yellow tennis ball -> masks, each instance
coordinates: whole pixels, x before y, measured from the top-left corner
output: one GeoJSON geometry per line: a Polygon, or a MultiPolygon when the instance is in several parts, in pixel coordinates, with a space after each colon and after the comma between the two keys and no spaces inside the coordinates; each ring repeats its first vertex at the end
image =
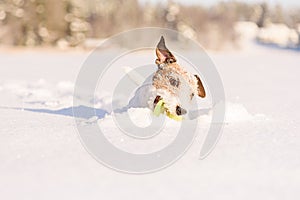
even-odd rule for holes
{"type": "Polygon", "coordinates": [[[164,107],[164,103],[163,100],[159,100],[159,101],[156,105],[153,112],[155,116],[159,116],[160,114],[164,113],[165,109],[164,107]]]}
{"type": "Polygon", "coordinates": [[[172,119],[178,121],[182,121],[183,117],[181,116],[175,115],[168,112],[167,111],[167,116],[172,119]]]}
{"type": "Polygon", "coordinates": [[[161,99],[156,105],[154,109],[153,114],[158,117],[159,115],[164,113],[166,110],[166,115],[170,118],[176,121],[182,121],[183,117],[181,116],[176,115],[172,114],[167,110],[166,109],[164,106],[164,101],[161,99]]]}

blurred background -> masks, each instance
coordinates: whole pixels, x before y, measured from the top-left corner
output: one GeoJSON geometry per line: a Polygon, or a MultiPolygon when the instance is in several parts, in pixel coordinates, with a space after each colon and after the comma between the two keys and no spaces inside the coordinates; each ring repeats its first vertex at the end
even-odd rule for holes
{"type": "Polygon", "coordinates": [[[300,3],[294,0],[261,2],[257,1],[223,1],[213,0],[208,2],[191,0],[183,1],[109,0],[0,0],[0,46],[21,46],[25,47],[48,46],[65,49],[75,47],[91,48],[96,46],[100,40],[129,29],[149,26],[164,27],[176,30],[188,37],[199,41],[205,48],[217,50],[238,47],[238,41],[243,33],[250,32],[259,42],[276,45],[287,48],[300,48],[300,3]]]}

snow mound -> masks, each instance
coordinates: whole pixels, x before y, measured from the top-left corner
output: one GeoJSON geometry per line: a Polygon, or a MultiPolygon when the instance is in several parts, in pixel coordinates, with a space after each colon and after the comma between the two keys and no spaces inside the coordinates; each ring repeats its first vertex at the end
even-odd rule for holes
{"type": "Polygon", "coordinates": [[[152,112],[150,109],[146,108],[130,108],[128,111],[129,116],[130,118],[136,126],[143,128],[147,127],[151,124],[152,120],[151,118],[152,112]]]}
{"type": "MultiPolygon", "coordinates": [[[[59,81],[55,84],[50,82],[48,82],[44,79],[40,79],[36,81],[13,81],[15,80],[3,82],[0,86],[1,90],[7,94],[12,95],[16,97],[21,101],[23,106],[31,107],[50,108],[61,108],[68,107],[72,106],[73,95],[74,83],[67,81],[59,81]]],[[[10,100],[6,102],[10,105],[10,100]]]]}
{"type": "MultiPolygon", "coordinates": [[[[117,147],[127,152],[134,153],[150,153],[158,150],[170,144],[176,137],[180,130],[182,123],[169,118],[164,115],[160,115],[159,117],[154,116],[152,112],[149,108],[131,108],[126,111],[121,113],[114,113],[106,115],[95,123],[98,123],[100,129],[108,140],[117,147]],[[131,133],[135,131],[135,126],[143,129],[140,129],[141,136],[146,131],[153,134],[152,136],[141,140],[130,137],[131,133]],[[120,120],[128,120],[129,117],[133,125],[125,123],[126,129],[119,124],[120,120]],[[162,127],[156,129],[149,126],[152,124],[157,125],[161,125],[162,127]],[[161,124],[157,123],[159,121],[164,123],[161,124]]],[[[242,104],[232,103],[226,103],[226,114],[225,121],[220,123],[223,123],[233,125],[237,125],[242,122],[250,122],[259,123],[267,119],[264,114],[250,114],[242,104]]],[[[198,126],[196,135],[205,135],[209,129],[211,123],[217,123],[212,121],[212,112],[209,113],[200,115],[196,120],[198,120],[198,126]]],[[[190,120],[186,118],[183,120],[190,120]]]]}
{"type": "Polygon", "coordinates": [[[249,113],[243,104],[231,103],[230,102],[226,104],[226,108],[225,121],[227,123],[235,123],[249,121],[254,121],[265,120],[267,119],[265,115],[263,114],[256,114],[254,115],[249,113]]]}
{"type": "MultiPolygon", "coordinates": [[[[153,116],[152,110],[148,108],[129,108],[128,110],[122,113],[113,113],[116,115],[120,117],[120,118],[129,116],[130,119],[136,126],[144,128],[149,126],[153,120],[166,120],[166,124],[174,126],[175,124],[179,124],[181,123],[171,119],[162,114],[158,117],[153,116]]],[[[226,104],[225,119],[224,123],[235,123],[251,121],[262,121],[270,119],[265,115],[260,113],[254,114],[249,113],[245,106],[242,104],[229,102],[226,104]]],[[[196,119],[203,123],[211,123],[212,110],[206,114],[202,114],[196,119]]],[[[110,113],[100,120],[104,122],[111,120],[112,116],[110,113]]],[[[186,115],[183,120],[190,120],[186,115]]]]}
{"type": "Polygon", "coordinates": [[[124,151],[132,153],[142,154],[151,153],[163,148],[170,144],[176,137],[180,129],[181,123],[168,118],[163,115],[157,117],[153,115],[151,110],[147,108],[131,108],[126,112],[118,113],[114,113],[105,116],[97,122],[101,131],[105,136],[111,144],[124,151]],[[128,122],[129,117],[132,123],[133,124],[125,123],[122,124],[122,120],[128,122]],[[138,138],[142,138],[142,134],[144,137],[146,132],[149,134],[143,139],[136,139],[138,138]],[[139,137],[138,133],[140,133],[140,137],[139,137]],[[135,132],[136,134],[132,134],[135,132]]]}

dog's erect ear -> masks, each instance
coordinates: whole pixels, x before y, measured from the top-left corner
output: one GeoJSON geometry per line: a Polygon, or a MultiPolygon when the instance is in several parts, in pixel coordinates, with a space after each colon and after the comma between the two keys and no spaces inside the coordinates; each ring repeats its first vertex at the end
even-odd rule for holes
{"type": "Polygon", "coordinates": [[[159,64],[157,65],[164,63],[171,63],[176,62],[176,60],[172,53],[168,50],[165,44],[165,41],[163,36],[161,36],[161,38],[157,46],[156,51],[157,58],[156,60],[156,64],[159,64]]]}
{"type": "Polygon", "coordinates": [[[196,77],[197,81],[197,90],[198,96],[202,97],[203,99],[206,95],[205,90],[201,81],[198,75],[193,75],[196,77]]]}

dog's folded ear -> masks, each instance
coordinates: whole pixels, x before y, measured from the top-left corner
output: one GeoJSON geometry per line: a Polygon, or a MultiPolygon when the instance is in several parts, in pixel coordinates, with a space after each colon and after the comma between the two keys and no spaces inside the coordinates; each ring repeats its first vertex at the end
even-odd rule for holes
{"type": "Polygon", "coordinates": [[[198,96],[204,98],[206,95],[206,93],[202,83],[198,75],[193,75],[196,77],[197,81],[197,90],[198,96]]]}
{"type": "Polygon", "coordinates": [[[172,53],[168,50],[165,44],[165,41],[163,36],[161,36],[161,38],[157,46],[156,51],[157,58],[156,60],[156,64],[161,65],[159,64],[167,63],[171,63],[176,62],[176,60],[172,53]]]}

